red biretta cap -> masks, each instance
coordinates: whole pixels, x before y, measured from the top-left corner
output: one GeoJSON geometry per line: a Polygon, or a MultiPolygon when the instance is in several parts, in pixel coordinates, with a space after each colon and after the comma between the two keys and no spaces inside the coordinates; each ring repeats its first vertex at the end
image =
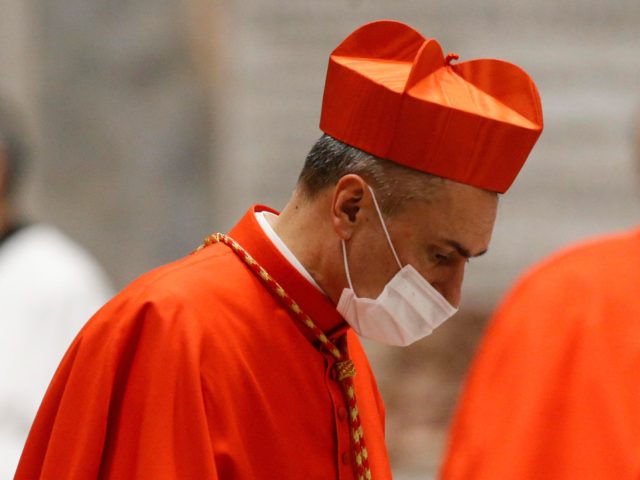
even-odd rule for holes
{"type": "Polygon", "coordinates": [[[450,54],[445,57],[437,41],[425,38],[412,28],[400,22],[383,20],[366,24],[347,37],[331,54],[325,86],[320,125],[322,131],[338,140],[376,156],[425,172],[488,190],[503,193],[513,182],[542,131],[543,123],[540,99],[535,84],[525,71],[513,64],[496,59],[479,59],[451,64],[458,55],[450,54]]]}

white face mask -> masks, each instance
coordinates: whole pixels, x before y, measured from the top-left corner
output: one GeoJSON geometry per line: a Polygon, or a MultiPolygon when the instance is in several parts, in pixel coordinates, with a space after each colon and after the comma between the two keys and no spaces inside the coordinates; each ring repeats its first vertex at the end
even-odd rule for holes
{"type": "Polygon", "coordinates": [[[403,267],[397,255],[376,200],[373,190],[369,187],[380,220],[389,245],[400,270],[396,274],[385,286],[379,296],[375,299],[357,297],[351,281],[347,258],[345,242],[341,241],[346,275],[349,287],[343,290],[336,308],[350,325],[360,336],[386,344],[397,346],[407,346],[428,335],[437,327],[457,312],[457,308],[453,307],[438,291],[409,264],[403,267]]]}

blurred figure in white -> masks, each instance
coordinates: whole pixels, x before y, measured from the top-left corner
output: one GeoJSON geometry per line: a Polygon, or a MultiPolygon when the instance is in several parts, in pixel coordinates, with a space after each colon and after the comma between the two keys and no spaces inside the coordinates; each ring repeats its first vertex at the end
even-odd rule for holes
{"type": "Polygon", "coordinates": [[[15,116],[6,105],[0,102],[0,479],[12,478],[31,424],[52,375],[67,347],[82,325],[112,295],[112,289],[104,273],[91,256],[54,227],[20,220],[15,200],[17,187],[23,176],[28,155],[23,134],[15,116]]]}

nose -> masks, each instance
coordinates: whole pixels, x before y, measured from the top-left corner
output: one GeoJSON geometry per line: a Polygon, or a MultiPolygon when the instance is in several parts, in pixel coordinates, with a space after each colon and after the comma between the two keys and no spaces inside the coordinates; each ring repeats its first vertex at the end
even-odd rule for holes
{"type": "Polygon", "coordinates": [[[457,308],[459,307],[461,300],[461,290],[464,277],[466,262],[462,262],[461,264],[452,267],[450,271],[431,282],[433,287],[452,305],[457,308]]]}

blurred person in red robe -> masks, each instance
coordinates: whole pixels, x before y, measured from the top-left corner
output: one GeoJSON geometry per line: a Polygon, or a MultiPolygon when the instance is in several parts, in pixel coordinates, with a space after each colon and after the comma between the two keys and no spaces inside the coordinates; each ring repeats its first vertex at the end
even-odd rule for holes
{"type": "Polygon", "coordinates": [[[0,103],[0,478],[9,479],[14,473],[31,424],[56,366],[65,350],[88,318],[113,295],[110,284],[100,266],[87,252],[52,225],[27,220],[20,208],[19,193],[22,180],[27,176],[30,157],[27,138],[17,112],[12,109],[5,98],[0,103]]]}
{"type": "MultiPolygon", "coordinates": [[[[506,297],[490,322],[469,372],[452,425],[447,453],[441,475],[442,480],[569,480],[635,480],[640,478],[640,384],[638,377],[640,362],[640,229],[635,229],[582,242],[552,255],[523,276],[506,297]]],[[[638,129],[638,150],[640,154],[640,133],[638,129]]]]}
{"type": "Polygon", "coordinates": [[[495,219],[498,195],[511,185],[542,131],[542,111],[534,81],[516,65],[494,59],[454,63],[458,55],[444,55],[438,43],[397,21],[378,21],[362,26],[346,38],[330,55],[320,125],[324,134],[309,152],[292,197],[281,213],[264,206],[252,206],[229,234],[212,234],[194,254],[144,275],[121,292],[89,321],[67,352],[51,384],[28,439],[16,476],[18,480],[45,478],[280,480],[307,479],[391,479],[384,439],[384,407],[358,335],[392,345],[407,345],[425,336],[456,312],[466,261],[487,251],[495,219]]]}

